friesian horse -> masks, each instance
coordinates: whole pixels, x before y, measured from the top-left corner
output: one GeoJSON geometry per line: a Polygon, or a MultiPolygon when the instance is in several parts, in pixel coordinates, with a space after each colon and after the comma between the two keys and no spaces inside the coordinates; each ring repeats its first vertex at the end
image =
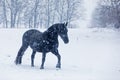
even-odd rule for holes
{"type": "Polygon", "coordinates": [[[42,63],[40,69],[44,69],[44,64],[46,56],[46,53],[50,52],[54,54],[56,56],[57,56],[58,61],[56,67],[57,68],[61,68],[61,57],[58,50],[59,43],[58,40],[58,36],[60,36],[64,42],[64,43],[68,43],[69,41],[68,35],[67,32],[68,32],[67,25],[69,23],[65,22],[67,23],[60,23],[54,24],[45,31],[43,32],[37,31],[39,30],[33,29],[29,30],[24,33],[22,39],[22,45],[18,52],[17,56],[16,57],[15,64],[18,65],[16,64],[21,64],[22,62],[22,57],[24,53],[28,47],[29,45],[33,51],[31,57],[31,66],[34,66],[34,59],[36,52],[42,52],[42,63]]]}

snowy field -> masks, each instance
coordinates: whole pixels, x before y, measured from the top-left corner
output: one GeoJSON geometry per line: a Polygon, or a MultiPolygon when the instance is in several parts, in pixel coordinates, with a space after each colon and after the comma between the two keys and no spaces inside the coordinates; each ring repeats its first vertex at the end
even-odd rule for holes
{"type": "Polygon", "coordinates": [[[30,63],[30,59],[31,55],[32,52],[30,48],[28,48],[23,57],[23,61],[22,65],[15,65],[14,62],[16,56],[19,49],[21,45],[21,41],[23,33],[27,30],[25,29],[0,29],[0,76],[0,80],[120,80],[120,32],[114,30],[100,29],[85,29],[81,28],[79,29],[69,29],[69,36],[70,40],[69,44],[64,44],[62,40],[59,38],[60,43],[59,50],[60,53],[62,58],[62,69],[60,70],[56,70],[55,66],[57,62],[56,58],[53,54],[49,53],[47,55],[46,59],[45,68],[44,70],[40,70],[41,58],[41,53],[36,54],[35,63],[35,67],[31,67],[30,63]]]}

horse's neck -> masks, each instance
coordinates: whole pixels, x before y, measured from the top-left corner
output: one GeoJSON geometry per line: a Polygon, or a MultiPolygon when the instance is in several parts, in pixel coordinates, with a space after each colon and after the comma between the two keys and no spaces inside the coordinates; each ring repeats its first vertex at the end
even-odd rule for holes
{"type": "Polygon", "coordinates": [[[42,34],[48,38],[55,39],[59,38],[58,37],[58,33],[57,32],[53,30],[54,31],[50,30],[47,30],[42,34]]]}

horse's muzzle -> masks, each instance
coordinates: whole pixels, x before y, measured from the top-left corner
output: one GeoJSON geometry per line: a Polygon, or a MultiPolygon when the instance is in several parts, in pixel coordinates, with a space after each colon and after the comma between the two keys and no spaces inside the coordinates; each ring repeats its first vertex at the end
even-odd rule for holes
{"type": "Polygon", "coordinates": [[[64,41],[65,44],[69,43],[69,39],[68,38],[65,40],[64,41]]]}
{"type": "Polygon", "coordinates": [[[69,43],[69,40],[68,35],[60,35],[60,36],[64,42],[65,44],[69,43]]]}

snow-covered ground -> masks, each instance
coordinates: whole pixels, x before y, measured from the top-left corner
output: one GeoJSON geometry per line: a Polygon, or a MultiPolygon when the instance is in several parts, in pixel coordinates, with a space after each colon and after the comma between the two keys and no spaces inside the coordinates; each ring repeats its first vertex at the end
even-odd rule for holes
{"type": "Polygon", "coordinates": [[[64,44],[62,40],[59,38],[60,43],[59,50],[60,53],[62,57],[62,69],[60,70],[56,70],[55,66],[57,61],[56,57],[52,54],[48,52],[46,59],[45,68],[44,70],[40,70],[41,59],[41,55],[40,53],[36,54],[35,63],[35,67],[31,67],[30,64],[30,57],[32,52],[30,48],[28,48],[23,57],[23,61],[22,65],[15,65],[14,62],[16,56],[19,49],[21,45],[21,41],[23,33],[27,30],[25,29],[0,29],[0,76],[0,80],[120,80],[120,32],[108,29],[85,29],[81,28],[79,29],[69,29],[69,36],[70,40],[69,44],[64,44]]]}

